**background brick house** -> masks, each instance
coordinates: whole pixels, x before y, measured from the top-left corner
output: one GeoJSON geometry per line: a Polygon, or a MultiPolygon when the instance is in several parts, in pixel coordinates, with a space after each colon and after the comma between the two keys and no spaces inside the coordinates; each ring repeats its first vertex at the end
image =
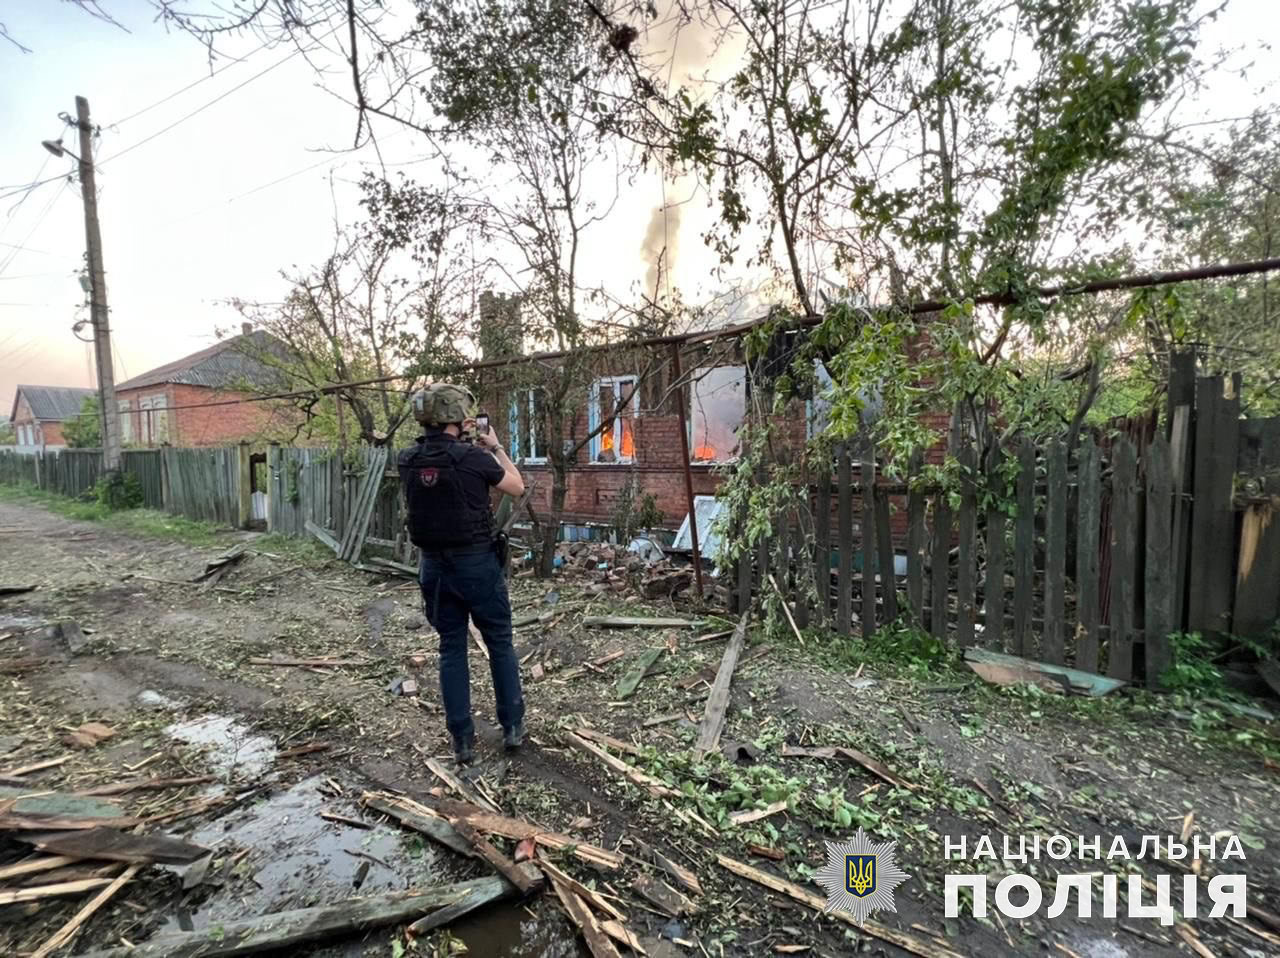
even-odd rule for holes
{"type": "Polygon", "coordinates": [[[219,445],[262,438],[286,421],[289,415],[270,402],[224,403],[228,400],[245,399],[255,395],[250,390],[274,389],[284,384],[281,374],[257,357],[284,347],[267,333],[246,328],[244,333],[130,379],[116,386],[123,442],[127,446],[154,446],[164,443],[183,446],[219,445]]]}
{"type": "Polygon", "coordinates": [[[91,388],[27,385],[17,385],[10,419],[15,431],[15,446],[19,452],[34,452],[51,448],[64,448],[66,444],[62,429],[64,423],[78,416],[85,398],[95,395],[97,391],[91,388]]]}

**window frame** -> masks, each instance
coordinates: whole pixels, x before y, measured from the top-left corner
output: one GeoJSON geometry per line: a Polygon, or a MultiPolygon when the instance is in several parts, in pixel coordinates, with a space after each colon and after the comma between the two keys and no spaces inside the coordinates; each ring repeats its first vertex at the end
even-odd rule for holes
{"type": "MultiPolygon", "coordinates": [[[[532,465],[547,464],[548,455],[534,456],[520,456],[521,437],[519,411],[519,401],[523,396],[527,403],[526,413],[529,430],[529,450],[534,451],[538,444],[538,428],[535,415],[537,387],[514,390],[510,395],[508,405],[508,453],[513,462],[532,465]]],[[[544,454],[546,450],[546,441],[544,436],[542,443],[544,454]]]]}
{"type": "Polygon", "coordinates": [[[598,458],[602,449],[603,430],[593,436],[589,444],[589,464],[604,466],[633,464],[636,455],[624,456],[620,451],[623,437],[622,420],[629,417],[632,422],[632,434],[633,450],[635,441],[634,424],[639,417],[639,377],[636,373],[599,377],[591,385],[588,404],[588,432],[595,433],[601,422],[600,395],[601,387],[608,386],[612,389],[616,400],[619,385],[631,383],[632,395],[628,407],[631,411],[631,416],[615,415],[612,429],[615,458],[614,462],[600,462],[598,458]]]}
{"type": "Polygon", "coordinates": [[[742,386],[742,416],[738,426],[739,431],[747,418],[748,382],[746,364],[726,363],[713,366],[697,367],[692,372],[693,378],[688,384],[688,411],[686,430],[688,438],[690,464],[694,466],[708,466],[713,467],[733,462],[741,458],[741,440],[736,431],[737,446],[732,454],[726,458],[704,459],[696,459],[695,455],[698,448],[695,427],[697,411],[697,387],[708,375],[711,370],[727,369],[740,371],[742,386]]]}

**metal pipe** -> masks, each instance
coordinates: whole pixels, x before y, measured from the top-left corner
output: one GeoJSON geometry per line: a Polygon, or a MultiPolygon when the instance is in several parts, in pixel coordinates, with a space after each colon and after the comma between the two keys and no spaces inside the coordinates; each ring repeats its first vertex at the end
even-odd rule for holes
{"type": "Polygon", "coordinates": [[[694,573],[697,595],[701,601],[704,597],[694,493],[692,479],[688,431],[687,408],[683,400],[683,389],[680,385],[682,373],[678,343],[671,343],[673,373],[677,389],[678,405],[680,409],[680,441],[690,529],[694,573]]]}

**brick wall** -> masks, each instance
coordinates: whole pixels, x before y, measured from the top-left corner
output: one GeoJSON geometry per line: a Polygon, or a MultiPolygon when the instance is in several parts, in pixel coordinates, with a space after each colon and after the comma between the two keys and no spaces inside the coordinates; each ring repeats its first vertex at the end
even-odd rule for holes
{"type": "Polygon", "coordinates": [[[136,445],[159,444],[155,441],[148,443],[147,410],[140,408],[141,401],[150,399],[167,408],[151,411],[153,434],[176,446],[197,446],[220,445],[265,439],[273,427],[280,425],[292,413],[270,403],[242,402],[214,405],[228,401],[248,398],[251,394],[189,385],[168,384],[136,388],[117,393],[117,400],[129,402],[129,410],[121,412],[122,420],[127,416],[130,425],[125,431],[127,442],[136,445]],[[168,432],[159,429],[158,418],[164,415],[168,432]]]}
{"type": "Polygon", "coordinates": [[[49,446],[66,446],[66,441],[63,432],[63,423],[59,422],[45,422],[40,424],[40,431],[43,438],[43,444],[49,446]]]}

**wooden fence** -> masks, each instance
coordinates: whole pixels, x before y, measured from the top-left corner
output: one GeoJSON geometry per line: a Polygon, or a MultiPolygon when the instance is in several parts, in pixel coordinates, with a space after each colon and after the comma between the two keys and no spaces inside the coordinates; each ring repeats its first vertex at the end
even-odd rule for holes
{"type": "Polygon", "coordinates": [[[1266,636],[1280,616],[1280,504],[1280,419],[1239,420],[1239,382],[1212,376],[1196,382],[1195,402],[1176,404],[1167,430],[1142,447],[1123,435],[1100,447],[1087,437],[1073,456],[1057,440],[1038,448],[1026,440],[980,464],[972,448],[960,448],[957,457],[975,479],[947,492],[920,487],[921,465],[916,459],[905,477],[877,478],[875,455],[850,443],[837,447],[834,476],[820,469],[810,497],[815,533],[810,553],[799,532],[795,512],[775,517],[772,536],[740,559],[735,575],[735,603],[740,609],[748,593],[780,594],[801,626],[815,617],[841,634],[869,636],[901,615],[961,647],[981,646],[1127,680],[1143,677],[1153,682],[1172,664],[1171,632],[1266,636]],[[1013,510],[1006,513],[1002,496],[982,506],[982,491],[1004,485],[996,474],[1004,457],[1015,459],[1013,510]],[[906,536],[894,535],[893,511],[906,509],[906,536]],[[905,546],[905,576],[893,574],[898,544],[905,546]],[[812,569],[814,589],[802,581],[812,569]]]}

